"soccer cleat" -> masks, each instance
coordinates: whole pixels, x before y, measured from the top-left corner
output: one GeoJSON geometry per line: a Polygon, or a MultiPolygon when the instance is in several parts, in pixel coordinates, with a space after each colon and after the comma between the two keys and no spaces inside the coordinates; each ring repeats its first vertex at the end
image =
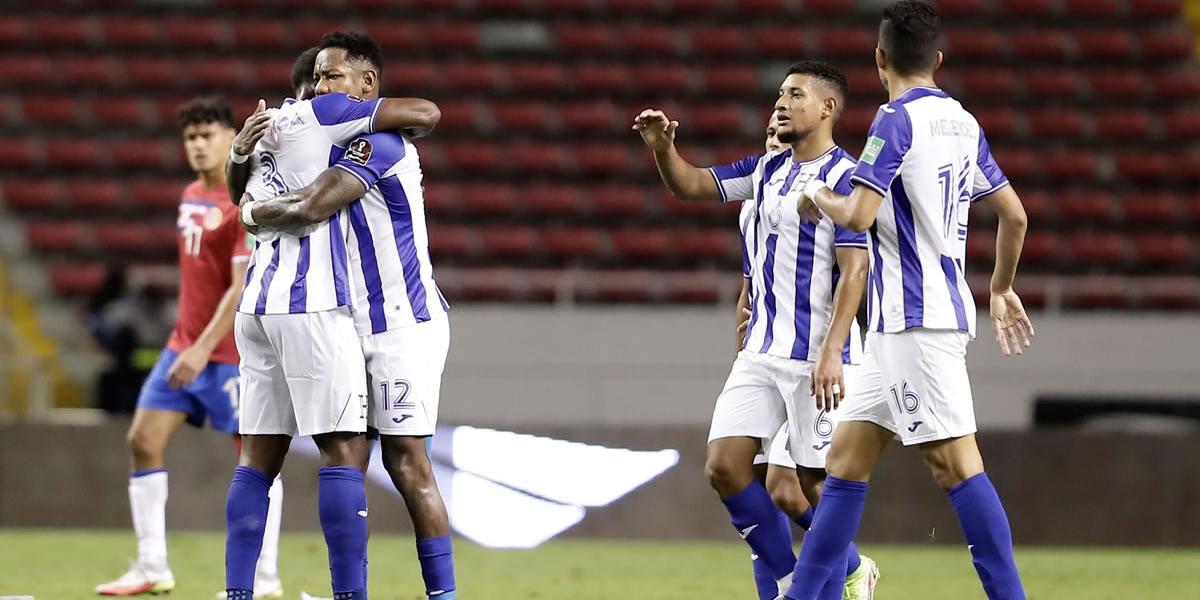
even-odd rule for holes
{"type": "MultiPolygon", "coordinates": [[[[268,580],[258,575],[255,580],[254,599],[264,599],[277,600],[284,598],[284,593],[281,581],[277,578],[268,580]]],[[[227,591],[221,591],[214,597],[218,600],[225,600],[227,597],[227,591]]]]}
{"type": "Polygon", "coordinates": [[[331,600],[333,599],[319,596],[314,596],[310,595],[306,592],[302,591],[301,596],[301,600],[331,600]]]}
{"type": "Polygon", "coordinates": [[[131,565],[130,569],[118,579],[95,587],[95,592],[102,596],[115,596],[124,597],[148,594],[156,595],[169,593],[174,589],[175,584],[172,572],[168,568],[158,572],[154,572],[135,563],[131,565]]]}
{"type": "Polygon", "coordinates": [[[874,560],[864,555],[860,555],[861,562],[858,568],[847,577],[843,594],[843,600],[872,600],[875,588],[880,577],[878,566],[874,560]]]}

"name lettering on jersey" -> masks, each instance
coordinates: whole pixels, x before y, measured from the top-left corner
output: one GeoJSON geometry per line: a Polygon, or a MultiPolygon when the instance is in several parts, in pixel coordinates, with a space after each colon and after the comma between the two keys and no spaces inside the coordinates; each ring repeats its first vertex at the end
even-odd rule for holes
{"type": "Polygon", "coordinates": [[[344,155],[345,159],[361,166],[366,166],[370,159],[373,149],[372,145],[369,140],[362,138],[357,138],[351,142],[344,155]]]}
{"type": "Polygon", "coordinates": [[[974,137],[976,134],[976,128],[970,122],[951,119],[940,119],[929,122],[931,136],[939,137],[974,137]]]}
{"type": "Polygon", "coordinates": [[[284,118],[280,118],[277,112],[272,121],[272,126],[278,131],[283,133],[300,128],[307,124],[301,115],[293,113],[284,118]]]}
{"type": "Polygon", "coordinates": [[[870,136],[866,143],[860,161],[869,165],[873,165],[877,159],[885,144],[885,140],[876,136],[870,136]]]}

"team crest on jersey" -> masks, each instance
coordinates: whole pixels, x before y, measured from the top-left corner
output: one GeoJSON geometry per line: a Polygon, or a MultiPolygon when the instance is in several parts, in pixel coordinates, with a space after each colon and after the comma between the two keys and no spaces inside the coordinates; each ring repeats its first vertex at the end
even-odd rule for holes
{"type": "Polygon", "coordinates": [[[205,230],[212,231],[220,227],[223,220],[223,213],[220,208],[212,207],[206,211],[203,217],[203,226],[205,230]]]}
{"type": "Polygon", "coordinates": [[[783,214],[781,207],[776,207],[768,216],[768,220],[769,224],[772,229],[777,229],[781,223],[783,214]]]}
{"type": "Polygon", "coordinates": [[[350,161],[361,166],[366,166],[370,159],[373,149],[372,144],[366,138],[358,138],[351,142],[345,153],[345,158],[350,161]]]}

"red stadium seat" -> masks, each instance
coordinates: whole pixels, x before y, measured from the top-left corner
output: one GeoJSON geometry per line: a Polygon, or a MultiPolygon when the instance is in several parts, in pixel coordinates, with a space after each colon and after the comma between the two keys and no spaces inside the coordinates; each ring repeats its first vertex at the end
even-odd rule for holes
{"type": "Polygon", "coordinates": [[[1193,54],[1196,43],[1195,38],[1191,31],[1181,28],[1166,31],[1160,30],[1147,31],[1139,34],[1138,41],[1143,57],[1163,61],[1170,61],[1183,60],[1193,54]]]}
{"type": "Polygon", "coordinates": [[[1180,233],[1169,233],[1162,232],[1139,235],[1135,241],[1135,247],[1138,260],[1147,267],[1166,267],[1184,265],[1195,262],[1192,244],[1187,235],[1180,233]]]}
{"type": "Polygon", "coordinates": [[[744,50],[744,34],[733,28],[727,27],[698,25],[689,28],[688,33],[691,47],[694,52],[703,55],[711,55],[720,57],[738,54],[744,50]]]}
{"type": "Polygon", "coordinates": [[[1127,108],[1122,110],[1111,110],[1098,114],[1096,120],[1098,134],[1104,138],[1126,138],[1145,139],[1151,136],[1154,120],[1150,112],[1143,109],[1133,108],[1127,108]]]}
{"type": "Polygon", "coordinates": [[[1200,309],[1200,292],[1195,278],[1165,278],[1163,279],[1152,279],[1139,286],[1143,291],[1142,306],[1149,309],[1168,310],[1193,310],[1200,309]]]}
{"type": "Polygon", "coordinates": [[[733,9],[739,14],[759,14],[772,17],[775,17],[787,11],[787,3],[783,0],[735,0],[733,9]]]}
{"type": "Polygon", "coordinates": [[[671,242],[668,232],[656,229],[621,229],[612,232],[611,237],[613,250],[617,255],[625,258],[642,259],[662,257],[668,254],[671,250],[671,242]]]}
{"type": "Polygon", "coordinates": [[[129,198],[135,205],[146,208],[177,208],[179,204],[184,185],[179,181],[168,179],[143,179],[131,181],[128,185],[129,198]]]}
{"type": "Polygon", "coordinates": [[[558,228],[542,230],[539,246],[552,255],[569,258],[574,258],[591,256],[596,255],[600,236],[595,230],[576,227],[570,228],[558,228]]]}
{"type": "Polygon", "coordinates": [[[291,71],[294,60],[256,60],[249,67],[253,73],[250,80],[243,79],[247,65],[230,62],[227,67],[232,71],[224,76],[230,81],[226,85],[241,85],[247,81],[251,82],[254,89],[284,89],[291,90],[291,71]]]}
{"type": "MultiPolygon", "coordinates": [[[[981,261],[991,261],[995,253],[995,231],[984,231],[972,230],[967,239],[967,256],[968,262],[981,261]]],[[[1028,260],[1028,255],[1022,257],[1028,260]]]]}
{"type": "Polygon", "coordinates": [[[940,0],[937,5],[939,13],[945,15],[964,15],[977,16],[985,10],[985,0],[940,0]]]}
{"type": "Polygon", "coordinates": [[[62,15],[34,19],[33,26],[35,36],[41,43],[59,47],[83,47],[92,44],[89,19],[73,17],[62,15]]]}
{"type": "Polygon", "coordinates": [[[661,10],[661,6],[657,3],[645,2],[645,0],[610,0],[604,5],[615,14],[637,14],[651,12],[657,12],[661,10]]]}
{"type": "MultiPolygon", "coordinates": [[[[1029,219],[1036,227],[1038,223],[1055,219],[1057,212],[1051,209],[1052,201],[1048,198],[1046,193],[1040,190],[1034,189],[1027,191],[1022,191],[1019,196],[1029,219]]],[[[1003,169],[1005,165],[1001,165],[1003,169]]]]}
{"type": "Polygon", "coordinates": [[[690,304],[715,304],[721,300],[721,285],[725,280],[713,273],[699,272],[683,272],[681,273],[668,273],[665,279],[666,287],[665,298],[668,302],[690,304]]]}
{"type": "Polygon", "coordinates": [[[499,64],[458,62],[440,66],[437,80],[441,85],[452,89],[473,89],[483,91],[492,91],[500,88],[499,64]]]}
{"type": "Polygon", "coordinates": [[[1200,154],[1194,150],[1179,157],[1176,163],[1176,167],[1173,174],[1177,175],[1185,182],[1191,184],[1200,183],[1200,154]]]}
{"type": "Polygon", "coordinates": [[[1093,72],[1089,79],[1093,93],[1107,99],[1115,99],[1119,98],[1125,101],[1132,99],[1140,98],[1150,90],[1148,81],[1140,71],[1107,71],[1093,72]]]}
{"type": "Polygon", "coordinates": [[[590,103],[578,103],[561,105],[560,115],[563,126],[569,131],[609,131],[614,125],[614,107],[610,104],[603,102],[592,102],[590,103]]]}
{"type": "Polygon", "coordinates": [[[1165,135],[1171,139],[1190,140],[1200,137],[1200,110],[1188,108],[1181,108],[1173,111],[1166,116],[1163,128],[1165,135]]]}
{"type": "Polygon", "coordinates": [[[999,0],[1003,11],[1009,14],[1020,17],[1040,17],[1049,15],[1055,12],[1053,0],[999,0]]]}
{"type": "Polygon", "coordinates": [[[160,24],[153,19],[138,17],[123,16],[106,18],[101,25],[104,41],[107,44],[119,47],[140,48],[157,45],[160,24]]]}
{"type": "Polygon", "coordinates": [[[57,65],[56,73],[60,82],[70,86],[96,86],[112,84],[114,80],[112,64],[106,56],[81,56],[62,59],[57,65]]]}
{"type": "Polygon", "coordinates": [[[40,96],[27,96],[22,99],[22,112],[26,120],[35,124],[69,123],[75,120],[76,112],[74,98],[70,97],[38,95],[40,96]]]}
{"type": "MultiPolygon", "coordinates": [[[[105,223],[96,225],[95,230],[96,241],[101,247],[108,250],[119,251],[144,250],[153,242],[152,237],[147,227],[142,224],[105,223]]],[[[175,235],[168,239],[174,241],[175,235]]]]}
{"type": "Polygon", "coordinates": [[[1034,71],[1027,74],[1025,78],[1025,84],[1031,95],[1038,97],[1073,99],[1079,96],[1082,85],[1079,78],[1074,72],[1065,70],[1055,71],[1034,71]]]}
{"type": "Polygon", "coordinates": [[[553,35],[557,46],[561,51],[582,53],[601,52],[606,51],[612,47],[612,36],[608,27],[602,24],[588,24],[567,23],[554,26],[553,35]]]}
{"type": "Polygon", "coordinates": [[[427,44],[434,50],[447,50],[460,51],[477,49],[479,42],[479,34],[478,25],[468,22],[457,21],[453,22],[424,24],[419,30],[427,44]]]}
{"type": "Polygon", "coordinates": [[[876,44],[878,32],[866,27],[854,27],[852,28],[821,28],[816,37],[823,52],[836,57],[854,57],[861,56],[864,48],[871,48],[876,44]]]}
{"type": "Polygon", "coordinates": [[[674,53],[675,45],[675,39],[671,28],[660,25],[635,25],[622,27],[618,34],[622,45],[629,51],[640,55],[649,54],[669,54],[674,53]]]}
{"type": "Polygon", "coordinates": [[[457,186],[447,182],[440,182],[434,185],[427,184],[424,188],[423,193],[424,204],[427,211],[432,214],[456,214],[462,210],[461,192],[457,186]]]}
{"type": "Polygon", "coordinates": [[[559,145],[544,143],[520,143],[506,148],[505,151],[513,168],[522,171],[553,173],[561,172],[565,165],[559,145]]]}
{"type": "Polygon", "coordinates": [[[1033,153],[1026,149],[1010,147],[997,148],[993,146],[992,150],[996,159],[1009,178],[1018,180],[1037,175],[1040,171],[1039,161],[1035,159],[1033,153]]]}
{"type": "Polygon", "coordinates": [[[569,215],[576,214],[579,210],[578,187],[570,185],[558,185],[540,184],[533,187],[525,188],[519,192],[526,206],[537,214],[556,215],[569,215]]]}
{"type": "Polygon", "coordinates": [[[10,138],[6,139],[0,138],[0,163],[8,167],[28,167],[34,163],[33,151],[27,141],[22,138],[10,138]]]}
{"type": "Polygon", "coordinates": [[[831,15],[838,14],[850,14],[854,12],[855,4],[854,0],[805,0],[804,7],[807,11],[819,14],[831,15]]]}
{"type": "Polygon", "coordinates": [[[123,140],[112,143],[110,156],[113,163],[120,167],[150,169],[162,166],[165,160],[163,145],[159,139],[142,139],[140,140],[123,140]]]}
{"type": "Polygon", "coordinates": [[[741,104],[727,103],[723,104],[712,104],[695,106],[688,120],[690,130],[707,133],[724,134],[731,134],[740,131],[744,118],[741,104]]]}
{"type": "Polygon", "coordinates": [[[404,83],[406,88],[418,89],[431,86],[435,80],[435,73],[434,66],[427,62],[388,62],[389,73],[402,73],[404,83]]]}
{"type": "Polygon", "coordinates": [[[1119,16],[1122,12],[1122,3],[1118,0],[1065,0],[1064,3],[1067,13],[1072,16],[1092,18],[1109,18],[1119,16]]]}
{"type": "Polygon", "coordinates": [[[1064,221],[1073,223],[1080,222],[1098,222],[1111,220],[1114,215],[1115,201],[1111,195],[1103,192],[1093,191],[1085,192],[1070,192],[1056,195],[1055,199],[1059,209],[1060,214],[1064,221]]]}
{"type": "Polygon", "coordinates": [[[536,245],[537,236],[534,228],[522,226],[502,226],[482,229],[480,235],[484,254],[488,256],[505,257],[516,257],[532,254],[536,245]]]}
{"type": "Polygon", "coordinates": [[[648,303],[654,301],[656,296],[654,286],[656,279],[648,273],[640,271],[597,272],[581,282],[578,293],[580,302],[637,303],[648,303]]]}
{"type": "Polygon", "coordinates": [[[48,210],[53,208],[59,194],[52,181],[43,179],[7,179],[3,185],[3,197],[5,205],[11,208],[18,208],[40,210],[48,210]]]}
{"type": "Polygon", "coordinates": [[[573,69],[572,73],[574,77],[576,87],[580,90],[599,94],[610,93],[630,86],[630,79],[631,75],[624,65],[612,64],[582,64],[573,69]]]}
{"type": "Polygon", "coordinates": [[[1075,279],[1069,285],[1063,286],[1063,307],[1073,309],[1122,309],[1130,307],[1133,303],[1131,290],[1135,289],[1129,282],[1123,279],[1108,277],[1089,277],[1075,279]]]}
{"type": "Polygon", "coordinates": [[[1016,54],[1019,58],[1046,60],[1060,60],[1068,57],[1067,46],[1068,35],[1060,30],[1044,29],[1040,28],[1015,32],[1008,38],[1016,54]]]}
{"type": "Polygon", "coordinates": [[[723,229],[689,229],[676,232],[672,244],[676,251],[687,257],[710,258],[722,258],[740,255],[740,249],[733,243],[734,235],[732,227],[723,229]]]}
{"type": "Polygon", "coordinates": [[[27,242],[31,248],[37,251],[77,251],[83,248],[83,229],[78,223],[68,222],[35,222],[26,224],[27,242]]]}
{"type": "Polygon", "coordinates": [[[436,260],[445,257],[460,257],[466,255],[470,246],[470,233],[466,227],[452,225],[436,225],[431,228],[429,239],[430,253],[436,260]]]}
{"type": "Polygon", "coordinates": [[[1088,181],[1095,176],[1097,169],[1097,157],[1089,151],[1084,149],[1072,149],[1074,150],[1050,151],[1041,157],[1046,176],[1063,180],[1081,180],[1088,181]]]}
{"type": "Polygon", "coordinates": [[[280,49],[290,48],[292,44],[289,33],[290,24],[281,21],[260,19],[235,19],[230,22],[233,44],[238,48],[259,49],[263,48],[280,49]]]}
{"type": "Polygon", "coordinates": [[[516,204],[516,197],[514,189],[510,185],[493,183],[485,184],[470,184],[462,186],[460,199],[463,209],[469,213],[484,215],[492,215],[503,214],[511,212],[516,204]]]}
{"type": "Polygon", "coordinates": [[[26,40],[27,34],[30,29],[28,22],[22,17],[15,15],[2,15],[0,18],[0,45],[7,46],[18,46],[23,44],[26,40]]]}
{"type": "Polygon", "coordinates": [[[163,86],[172,86],[175,82],[177,73],[182,74],[181,67],[169,59],[159,58],[148,58],[134,57],[127,60],[122,63],[127,81],[131,84],[159,89],[163,86]]]}
{"type": "MultiPolygon", "coordinates": [[[[845,71],[844,73],[847,79],[851,96],[861,95],[864,91],[869,90],[873,93],[880,85],[879,75],[877,69],[873,68],[852,68],[845,71]]],[[[871,106],[873,110],[877,110],[878,106],[875,102],[875,98],[872,96],[872,102],[867,106],[871,106]]]]}
{"type": "Polygon", "coordinates": [[[457,100],[439,103],[441,118],[437,127],[442,130],[477,130],[483,127],[477,106],[473,102],[457,100]]]}
{"type": "Polygon", "coordinates": [[[1124,238],[1120,234],[1108,232],[1074,233],[1069,239],[1070,251],[1077,261],[1083,261],[1091,263],[1097,263],[1097,266],[1107,266],[1124,261],[1126,251],[1124,238]]]}
{"type": "Polygon", "coordinates": [[[1017,116],[1014,110],[1006,108],[998,108],[994,109],[983,109],[975,112],[976,117],[990,142],[1016,136],[1017,127],[1017,116]]]}
{"type": "Polygon", "coordinates": [[[557,64],[535,63],[510,64],[508,71],[509,80],[514,89],[541,92],[557,92],[565,85],[566,77],[561,66],[557,64]]]}
{"type": "MultiPolygon", "coordinates": [[[[322,36],[329,32],[352,30],[364,28],[388,53],[389,59],[396,51],[409,50],[418,47],[413,24],[409,21],[372,17],[362,24],[361,28],[356,27],[351,23],[344,20],[332,19],[302,20],[293,21],[291,25],[294,39],[299,42],[298,47],[315,46],[322,36]]],[[[392,70],[390,61],[387,66],[392,70]]]]}
{"type": "Polygon", "coordinates": [[[482,171],[488,171],[494,169],[498,163],[498,152],[496,147],[486,144],[461,142],[447,145],[445,147],[447,162],[455,169],[467,172],[475,170],[482,171]]]}
{"type": "MultiPolygon", "coordinates": [[[[231,87],[239,87],[249,81],[244,64],[237,60],[226,58],[200,58],[189,60],[181,65],[181,80],[190,87],[227,89],[231,87]]],[[[289,61],[283,72],[283,78],[269,76],[265,81],[254,80],[255,85],[290,86],[290,71],[291,65],[289,61]]],[[[269,63],[274,66],[283,66],[279,63],[269,63]]],[[[260,75],[256,71],[255,76],[260,75]]]]}
{"type": "Polygon", "coordinates": [[[807,49],[808,31],[802,27],[774,25],[757,29],[750,34],[751,46],[750,50],[756,54],[766,53],[773,55],[786,57],[804,53],[807,49]]]}
{"type": "Polygon", "coordinates": [[[76,180],[66,183],[64,195],[70,206],[88,209],[108,209],[115,208],[121,202],[121,194],[116,181],[108,180],[76,180]]]}
{"type": "Polygon", "coordinates": [[[1131,35],[1123,31],[1113,30],[1094,30],[1092,31],[1082,31],[1076,34],[1077,46],[1082,56],[1086,59],[1096,59],[1100,60],[1125,58],[1133,55],[1135,47],[1134,41],[1131,35]]]}
{"type": "Polygon", "coordinates": [[[606,185],[604,186],[594,187],[591,191],[588,203],[595,214],[607,216],[631,216],[646,210],[647,200],[641,187],[630,185],[606,185]]]}
{"type": "Polygon", "coordinates": [[[1141,18],[1152,17],[1176,17],[1183,13],[1182,0],[1129,0],[1130,10],[1132,14],[1141,18]]]}
{"type": "Polygon", "coordinates": [[[88,111],[91,115],[92,119],[98,123],[108,125],[135,125],[142,122],[146,113],[140,99],[135,97],[96,97],[89,100],[88,111]]]}
{"type": "Polygon", "coordinates": [[[1029,114],[1029,120],[1032,138],[1036,140],[1044,140],[1048,138],[1078,138],[1084,135],[1084,115],[1077,110],[1065,109],[1048,109],[1029,114]]]}
{"type": "Polygon", "coordinates": [[[1115,159],[1115,164],[1117,172],[1120,176],[1137,181],[1157,181],[1167,176],[1172,171],[1172,161],[1164,154],[1144,152],[1145,153],[1128,153],[1118,154],[1115,159]]]}
{"type": "Polygon", "coordinates": [[[541,7],[556,12],[581,12],[591,8],[591,0],[538,0],[541,7]]]}
{"type": "Polygon", "coordinates": [[[621,144],[597,145],[591,144],[575,148],[573,160],[578,169],[584,173],[595,174],[614,174],[621,173],[626,167],[628,163],[627,145],[621,144]]]}
{"type": "Polygon", "coordinates": [[[545,126],[547,115],[549,108],[546,104],[538,102],[508,102],[491,105],[494,123],[503,129],[516,130],[541,129],[545,126]]]}
{"type": "Polygon", "coordinates": [[[25,56],[12,55],[8,56],[0,56],[0,72],[6,73],[6,79],[11,83],[44,83],[51,73],[51,67],[49,59],[39,56],[25,56]]]}
{"type": "Polygon", "coordinates": [[[741,95],[757,90],[757,74],[753,68],[745,66],[708,66],[701,71],[704,90],[708,92],[715,92],[728,93],[732,95],[741,95]]]}
{"type": "Polygon", "coordinates": [[[163,26],[165,34],[164,39],[174,46],[181,48],[211,48],[222,43],[222,24],[213,19],[191,17],[168,19],[163,26]]]}
{"type": "Polygon", "coordinates": [[[975,96],[981,96],[1001,98],[1006,98],[1012,96],[1016,85],[1016,79],[1012,71],[996,69],[978,68],[961,74],[961,81],[968,93],[975,96]]]}
{"type": "Polygon", "coordinates": [[[514,300],[517,296],[515,285],[514,273],[508,269],[488,269],[484,270],[472,270],[449,287],[449,296],[456,299],[487,302],[502,302],[514,300]]]}
{"type": "Polygon", "coordinates": [[[96,144],[93,140],[76,138],[77,139],[58,139],[45,141],[47,162],[58,167],[82,168],[95,166],[99,160],[99,154],[96,144]]]}
{"type": "MultiPolygon", "coordinates": [[[[950,56],[970,59],[975,58],[991,58],[1001,53],[1006,44],[998,32],[991,29],[959,29],[946,32],[946,35],[950,56]]],[[[938,7],[945,7],[943,3],[938,7]]]]}
{"type": "Polygon", "coordinates": [[[640,91],[668,93],[675,95],[686,93],[690,82],[690,70],[684,65],[663,65],[648,65],[646,72],[653,73],[653,77],[642,77],[635,80],[640,91]]]}
{"type": "Polygon", "coordinates": [[[1123,218],[1128,222],[1135,223],[1156,223],[1166,225],[1174,222],[1177,214],[1175,200],[1170,193],[1161,192],[1126,194],[1122,199],[1123,218]]]}
{"type": "Polygon", "coordinates": [[[666,2],[671,12],[680,15],[697,15],[712,14],[718,12],[723,3],[722,0],[667,0],[666,2]]]}
{"type": "Polygon", "coordinates": [[[90,263],[80,263],[76,264],[57,264],[50,267],[50,278],[51,286],[57,293],[65,295],[77,295],[90,293],[100,286],[105,276],[105,268],[102,264],[90,263]]]}
{"type": "Polygon", "coordinates": [[[1022,252],[1022,261],[1032,264],[1044,264],[1057,262],[1059,249],[1058,244],[1058,234],[1037,231],[1033,231],[1027,235],[1022,252]]]}
{"type": "MultiPolygon", "coordinates": [[[[873,107],[852,106],[847,108],[837,123],[837,127],[843,131],[849,132],[856,137],[864,137],[873,121],[878,109],[873,107]]],[[[1003,137],[1003,134],[993,136],[991,129],[987,129],[990,140],[999,137],[1003,137]]],[[[764,131],[766,121],[764,119],[764,131]]]]}
{"type": "Polygon", "coordinates": [[[1157,74],[1154,79],[1154,85],[1157,95],[1172,99],[1194,99],[1200,97],[1200,74],[1190,68],[1185,70],[1174,71],[1157,74]]]}

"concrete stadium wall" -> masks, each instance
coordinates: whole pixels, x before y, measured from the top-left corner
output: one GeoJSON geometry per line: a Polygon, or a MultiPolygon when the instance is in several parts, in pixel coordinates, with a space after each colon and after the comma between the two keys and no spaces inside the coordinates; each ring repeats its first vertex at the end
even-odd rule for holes
{"type": "MultiPolygon", "coordinates": [[[[1132,434],[1043,431],[988,434],[980,437],[990,474],[1006,501],[1017,544],[1200,545],[1200,434],[1132,434]]],[[[12,425],[0,426],[0,527],[129,527],[123,421],[87,427],[12,425]]],[[[644,450],[679,449],[680,464],[605,509],[589,509],[583,521],[565,533],[570,536],[629,538],[724,538],[736,543],[719,502],[703,478],[705,427],[525,427],[520,430],[571,440],[644,450]]],[[[874,480],[861,535],[863,541],[915,543],[963,543],[950,504],[933,484],[915,452],[895,448],[885,456],[874,480]]],[[[233,463],[229,441],[222,435],[186,428],[167,451],[170,473],[169,528],[174,529],[223,529],[224,498],[233,463]]],[[[285,467],[284,529],[316,529],[316,462],[295,455],[285,467]]],[[[373,484],[369,491],[373,532],[410,531],[409,520],[398,497],[373,484]]]]}

